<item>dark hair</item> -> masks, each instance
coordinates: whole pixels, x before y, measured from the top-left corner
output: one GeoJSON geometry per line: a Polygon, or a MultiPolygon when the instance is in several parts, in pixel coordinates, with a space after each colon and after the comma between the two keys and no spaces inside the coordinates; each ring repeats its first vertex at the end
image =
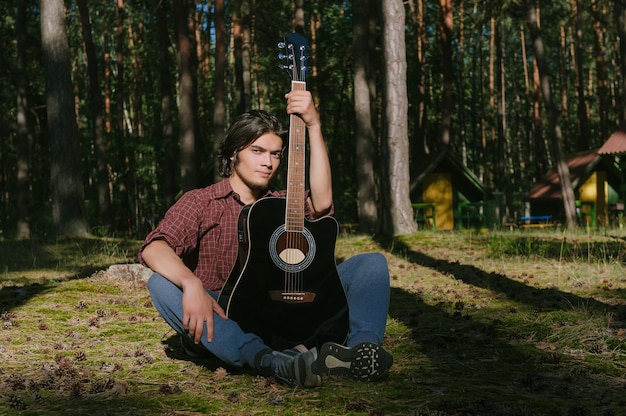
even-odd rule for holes
{"type": "Polygon", "coordinates": [[[233,161],[236,163],[237,153],[249,145],[262,135],[268,133],[273,133],[282,138],[284,145],[287,141],[287,130],[283,123],[276,117],[263,110],[252,110],[238,116],[229,128],[220,145],[220,174],[224,177],[229,177],[232,172],[233,161]],[[234,156],[234,160],[230,159],[234,156]]]}

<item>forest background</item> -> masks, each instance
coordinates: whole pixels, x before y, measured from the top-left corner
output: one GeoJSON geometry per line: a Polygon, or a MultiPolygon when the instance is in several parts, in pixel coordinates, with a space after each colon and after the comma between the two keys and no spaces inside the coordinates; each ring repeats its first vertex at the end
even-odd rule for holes
{"type": "Polygon", "coordinates": [[[337,217],[341,223],[359,224],[361,231],[401,234],[415,230],[409,198],[412,172],[424,155],[448,146],[491,190],[503,193],[509,218],[521,214],[523,195],[548,169],[576,151],[598,148],[626,116],[626,9],[620,0],[503,1],[483,0],[334,1],[121,0],[102,2],[44,0],[0,3],[0,43],[3,55],[0,70],[0,238],[26,238],[36,235],[109,235],[143,237],[182,192],[216,182],[216,146],[233,117],[250,108],[264,108],[286,119],[284,95],[289,89],[289,78],[279,66],[277,43],[288,33],[298,31],[310,41],[307,84],[318,104],[333,168],[337,217]]]}

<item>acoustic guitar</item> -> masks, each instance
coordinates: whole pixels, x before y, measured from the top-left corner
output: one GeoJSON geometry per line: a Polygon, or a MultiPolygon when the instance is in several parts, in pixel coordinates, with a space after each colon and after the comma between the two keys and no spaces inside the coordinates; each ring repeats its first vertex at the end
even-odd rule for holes
{"type": "MultiPolygon", "coordinates": [[[[346,297],[337,272],[334,251],[339,226],[335,219],[329,216],[313,221],[305,219],[305,183],[306,157],[305,142],[306,128],[303,120],[296,115],[290,115],[286,196],[263,198],[243,208],[238,222],[238,255],[236,263],[219,296],[218,302],[226,312],[229,318],[237,322],[244,331],[256,334],[271,348],[278,350],[302,344],[309,348],[318,347],[328,341],[343,343],[348,333],[348,307],[346,297]]],[[[279,44],[283,51],[279,56],[283,62],[280,66],[290,74],[292,90],[305,90],[307,40],[296,33],[285,36],[279,44]]]]}

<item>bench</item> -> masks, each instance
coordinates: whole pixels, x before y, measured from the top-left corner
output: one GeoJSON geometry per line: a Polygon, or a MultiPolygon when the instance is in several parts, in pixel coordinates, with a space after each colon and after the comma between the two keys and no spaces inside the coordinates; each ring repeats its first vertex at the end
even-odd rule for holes
{"type": "Polygon", "coordinates": [[[435,204],[429,203],[413,203],[412,206],[413,210],[414,220],[419,224],[424,224],[425,226],[429,226],[434,230],[436,230],[436,221],[435,204]]]}
{"type": "Polygon", "coordinates": [[[552,221],[552,215],[540,215],[538,216],[529,216],[519,217],[517,220],[517,226],[521,228],[551,228],[556,226],[557,224],[552,221]]]}

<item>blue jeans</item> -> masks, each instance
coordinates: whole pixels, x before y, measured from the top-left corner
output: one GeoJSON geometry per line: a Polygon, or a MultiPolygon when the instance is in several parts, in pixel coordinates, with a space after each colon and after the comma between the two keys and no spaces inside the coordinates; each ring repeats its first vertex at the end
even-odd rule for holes
{"type": "MultiPolygon", "coordinates": [[[[354,256],[336,267],[346,294],[349,308],[349,330],[346,346],[351,347],[362,342],[382,343],[386,325],[390,293],[389,274],[386,259],[381,253],[365,253],[354,256]]],[[[269,349],[258,336],[243,331],[235,321],[225,320],[214,314],[214,339],[209,343],[206,338],[206,323],[200,345],[227,364],[237,367],[247,366],[254,368],[254,360],[258,352],[269,349]]],[[[150,278],[147,285],[154,305],[164,319],[176,332],[184,336],[188,336],[183,327],[182,290],[162,276],[155,273],[150,278]]],[[[212,297],[217,298],[217,293],[207,291],[212,297]]]]}

